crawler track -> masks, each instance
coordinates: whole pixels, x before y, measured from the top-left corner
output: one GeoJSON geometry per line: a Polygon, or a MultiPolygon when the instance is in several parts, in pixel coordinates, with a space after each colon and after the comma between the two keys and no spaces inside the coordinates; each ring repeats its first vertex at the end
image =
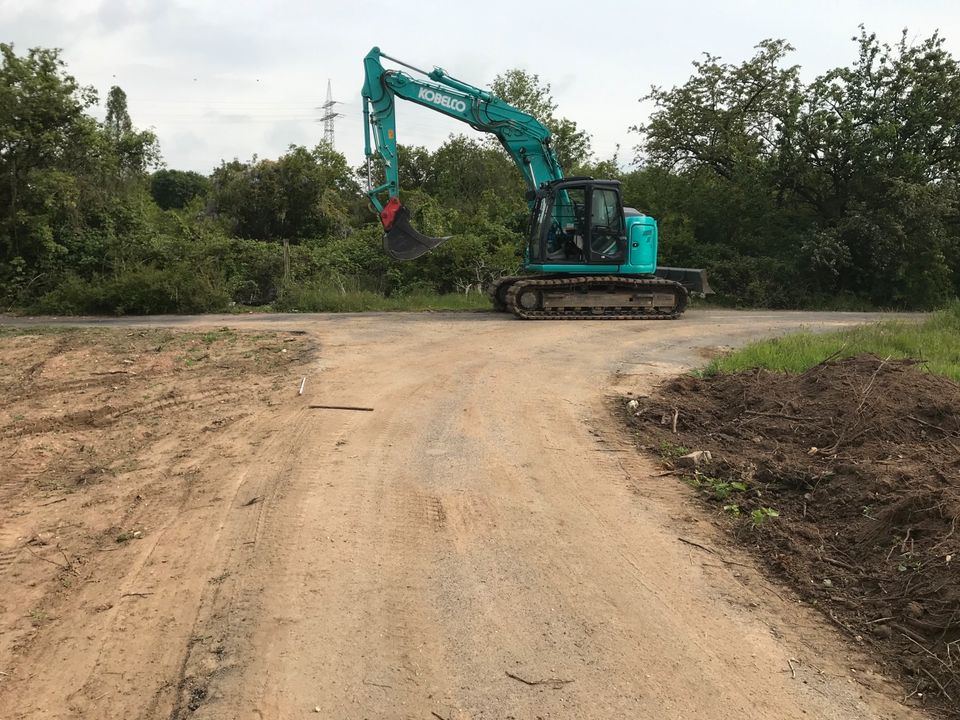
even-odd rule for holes
{"type": "Polygon", "coordinates": [[[683,313],[687,305],[688,293],[680,283],[653,277],[595,276],[568,277],[532,277],[513,279],[505,293],[494,288],[492,292],[493,297],[503,296],[506,307],[521,319],[565,319],[654,320],[675,319],[683,313]]]}
{"type": "Polygon", "coordinates": [[[526,276],[504,276],[491,283],[487,288],[487,294],[496,312],[509,312],[510,310],[507,304],[506,294],[513,283],[524,278],[526,276]]]}

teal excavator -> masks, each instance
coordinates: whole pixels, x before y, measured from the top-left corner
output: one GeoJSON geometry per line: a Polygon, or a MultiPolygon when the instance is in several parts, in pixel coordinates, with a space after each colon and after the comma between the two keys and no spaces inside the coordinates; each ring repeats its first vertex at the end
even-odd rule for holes
{"type": "Polygon", "coordinates": [[[397,97],[429,108],[495,136],[524,176],[531,213],[523,265],[524,275],[502,277],[488,288],[495,310],[509,311],[524,319],[671,319],[683,314],[690,292],[711,293],[703,270],[657,267],[658,230],[656,220],[622,204],[619,181],[564,176],[551,145],[551,132],[535,118],[485,91],[454,78],[438,67],[428,72],[386,55],[375,46],[364,59],[365,80],[362,88],[368,182],[367,195],[378,213],[384,229],[383,248],[393,259],[410,260],[422,256],[449,238],[423,236],[411,226],[409,210],[400,202],[395,104],[397,97]],[[385,170],[385,183],[373,188],[369,163],[374,155],[371,137],[385,170]],[[382,67],[385,58],[421,76],[382,67]]]}

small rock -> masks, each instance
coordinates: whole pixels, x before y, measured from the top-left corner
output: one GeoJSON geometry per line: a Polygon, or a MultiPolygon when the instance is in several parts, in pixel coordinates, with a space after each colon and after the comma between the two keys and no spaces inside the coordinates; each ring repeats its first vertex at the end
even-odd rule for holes
{"type": "Polygon", "coordinates": [[[316,713],[320,713],[322,712],[320,707],[319,706],[315,706],[314,711],[316,713]]]}
{"type": "Polygon", "coordinates": [[[824,579],[822,584],[826,587],[832,587],[832,581],[829,579],[824,579]]]}
{"type": "Polygon", "coordinates": [[[675,461],[676,465],[680,467],[699,467],[704,464],[712,461],[712,455],[710,451],[698,450],[679,457],[675,461]]]}
{"type": "Polygon", "coordinates": [[[636,399],[631,399],[627,404],[627,408],[631,411],[636,411],[639,407],[639,403],[636,399]]]}
{"type": "Polygon", "coordinates": [[[892,631],[890,627],[886,625],[878,625],[873,630],[874,634],[882,638],[888,638],[892,636],[892,631]]]}
{"type": "Polygon", "coordinates": [[[919,619],[924,613],[924,607],[919,603],[915,601],[912,601],[907,604],[905,609],[907,614],[911,617],[915,619],[919,619]]]}

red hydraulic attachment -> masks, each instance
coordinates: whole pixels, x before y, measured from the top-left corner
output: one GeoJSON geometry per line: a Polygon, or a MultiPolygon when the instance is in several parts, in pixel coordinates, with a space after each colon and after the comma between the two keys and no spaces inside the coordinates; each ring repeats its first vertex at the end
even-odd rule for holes
{"type": "Polygon", "coordinates": [[[402,205],[398,197],[391,197],[388,201],[380,213],[380,218],[384,229],[389,231],[392,227],[395,221],[396,214],[402,205]]]}

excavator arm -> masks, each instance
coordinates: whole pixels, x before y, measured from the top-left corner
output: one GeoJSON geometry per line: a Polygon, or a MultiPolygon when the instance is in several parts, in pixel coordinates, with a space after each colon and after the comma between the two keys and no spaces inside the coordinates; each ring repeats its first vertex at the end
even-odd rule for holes
{"type": "Polygon", "coordinates": [[[368,179],[367,195],[378,212],[385,231],[384,246],[386,252],[396,259],[413,259],[429,251],[447,239],[422,235],[411,226],[407,209],[401,204],[397,156],[396,97],[416,103],[468,124],[475,129],[495,135],[524,177],[529,191],[535,191],[544,183],[562,179],[563,175],[550,141],[551,132],[536,119],[483,90],[451,77],[439,67],[427,72],[390,57],[374,47],[364,59],[365,78],[362,91],[368,179]],[[383,159],[385,183],[372,188],[369,165],[375,151],[383,159]],[[421,79],[405,72],[383,68],[381,58],[393,61],[428,79],[421,79]]]}

